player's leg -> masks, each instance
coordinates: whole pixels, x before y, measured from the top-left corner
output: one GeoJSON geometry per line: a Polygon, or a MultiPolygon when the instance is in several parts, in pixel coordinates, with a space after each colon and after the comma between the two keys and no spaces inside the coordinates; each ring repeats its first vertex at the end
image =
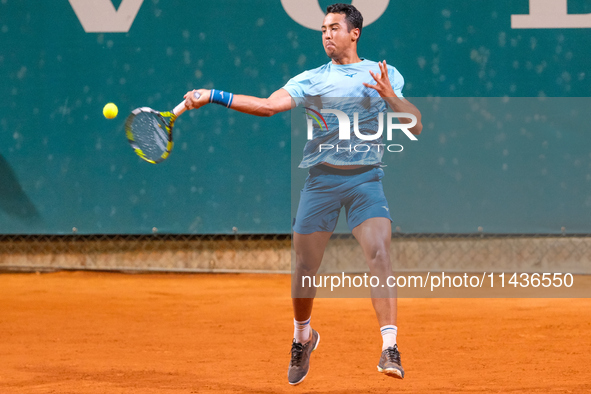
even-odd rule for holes
{"type": "MultiPolygon", "coordinates": [[[[368,219],[353,229],[353,234],[361,246],[371,275],[379,278],[380,284],[387,284],[387,278],[393,276],[389,251],[391,238],[391,223],[389,219],[381,217],[377,217],[368,219]]],[[[371,289],[372,303],[376,312],[377,318],[380,326],[393,325],[397,325],[397,294],[396,287],[390,287],[386,285],[383,287],[379,286],[371,289]]]]}
{"type": "MultiPolygon", "coordinates": [[[[308,278],[313,278],[320,266],[325,249],[333,232],[318,231],[310,234],[301,234],[294,232],[293,237],[295,256],[296,260],[294,269],[292,275],[292,296],[294,315],[295,320],[301,321],[309,319],[311,315],[313,304],[317,288],[313,286],[308,278]]],[[[309,339],[305,337],[305,342],[309,339]]]]}
{"type": "Polygon", "coordinates": [[[379,286],[371,288],[372,301],[380,326],[391,325],[396,325],[396,287],[389,287],[387,281],[393,274],[390,258],[391,228],[391,219],[388,204],[384,194],[381,180],[383,173],[382,169],[377,168],[366,173],[359,175],[354,185],[350,190],[345,205],[348,224],[353,234],[361,246],[371,275],[379,278],[379,286]]]}
{"type": "Polygon", "coordinates": [[[296,217],[293,228],[294,232],[293,240],[295,255],[295,264],[292,268],[292,299],[294,314],[294,338],[291,351],[291,359],[288,371],[288,379],[290,384],[294,385],[302,382],[307,375],[309,368],[310,353],[317,347],[320,338],[317,332],[311,328],[311,315],[316,288],[313,284],[313,279],[321,263],[325,248],[336,225],[341,206],[339,198],[333,193],[326,191],[332,187],[330,178],[327,178],[323,172],[316,169],[311,169],[310,174],[300,195],[300,200],[296,217]]]}
{"type": "Polygon", "coordinates": [[[383,339],[382,352],[378,366],[378,370],[392,376],[401,378],[405,375],[400,362],[400,356],[396,342],[397,326],[397,288],[388,286],[388,278],[393,276],[390,258],[391,228],[391,219],[381,180],[383,173],[382,169],[377,169],[363,178],[360,175],[360,182],[356,187],[352,188],[346,206],[349,227],[361,246],[371,275],[379,278],[379,286],[371,288],[372,303],[376,313],[383,339]]]}
{"type": "MultiPolygon", "coordinates": [[[[316,287],[310,284],[310,280],[304,281],[304,277],[311,278],[315,275],[321,263],[326,246],[336,226],[341,207],[341,203],[338,194],[334,192],[334,180],[324,172],[316,168],[311,168],[310,173],[300,194],[300,198],[296,216],[293,227],[293,243],[295,254],[295,264],[292,268],[292,295],[294,311],[294,318],[298,321],[304,321],[310,318],[314,298],[316,294],[316,287]]],[[[296,340],[301,339],[296,336],[296,340]]]]}
{"type": "Polygon", "coordinates": [[[311,328],[311,316],[314,298],[316,294],[316,287],[309,281],[313,279],[304,280],[305,277],[313,278],[318,270],[322,261],[323,254],[332,232],[317,231],[310,234],[301,234],[294,232],[293,239],[296,258],[295,266],[292,275],[292,300],[294,315],[294,337],[291,350],[291,358],[288,370],[288,380],[290,384],[295,385],[301,383],[307,375],[309,368],[311,352],[317,348],[320,338],[319,333],[311,328]]]}
{"type": "Polygon", "coordinates": [[[404,371],[401,365],[400,354],[396,343],[397,325],[397,298],[396,287],[387,286],[387,278],[393,275],[390,259],[389,249],[391,237],[391,221],[386,218],[378,217],[368,219],[353,229],[353,234],[359,242],[363,250],[366,261],[370,270],[370,275],[378,277],[380,285],[371,289],[372,301],[380,327],[383,340],[382,351],[378,365],[378,371],[393,377],[404,378],[404,371]],[[381,287],[382,283],[386,286],[381,287]]]}

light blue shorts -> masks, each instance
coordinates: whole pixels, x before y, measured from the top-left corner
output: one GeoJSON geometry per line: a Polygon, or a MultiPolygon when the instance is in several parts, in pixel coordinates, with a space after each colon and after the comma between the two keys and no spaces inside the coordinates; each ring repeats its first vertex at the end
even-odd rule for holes
{"type": "Polygon", "coordinates": [[[294,231],[300,234],[308,234],[318,231],[333,232],[336,226],[341,208],[345,207],[348,226],[351,231],[369,218],[382,217],[387,218],[392,222],[387,201],[385,197],[381,180],[384,174],[383,170],[378,167],[364,167],[358,170],[340,170],[321,165],[313,167],[310,170],[304,186],[300,193],[300,199],[296,216],[293,227],[294,231]]]}

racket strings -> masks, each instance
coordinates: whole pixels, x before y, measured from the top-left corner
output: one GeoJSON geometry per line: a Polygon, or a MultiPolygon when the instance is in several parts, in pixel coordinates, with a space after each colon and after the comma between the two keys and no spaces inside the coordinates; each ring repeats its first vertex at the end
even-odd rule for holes
{"type": "Polygon", "coordinates": [[[169,139],[169,133],[167,129],[167,125],[163,119],[156,114],[147,112],[141,112],[134,117],[130,125],[130,130],[133,135],[134,143],[143,153],[147,159],[157,161],[166,152],[169,139]]]}

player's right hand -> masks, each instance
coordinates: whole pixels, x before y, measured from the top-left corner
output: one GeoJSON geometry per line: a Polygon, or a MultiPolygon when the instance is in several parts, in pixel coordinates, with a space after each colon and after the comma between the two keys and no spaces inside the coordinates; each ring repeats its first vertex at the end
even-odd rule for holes
{"type": "Polygon", "coordinates": [[[185,99],[185,106],[189,109],[197,109],[209,103],[210,99],[210,95],[211,91],[206,89],[199,89],[197,90],[193,90],[186,93],[184,97],[185,99]],[[199,99],[195,98],[195,92],[200,94],[199,99]]]}

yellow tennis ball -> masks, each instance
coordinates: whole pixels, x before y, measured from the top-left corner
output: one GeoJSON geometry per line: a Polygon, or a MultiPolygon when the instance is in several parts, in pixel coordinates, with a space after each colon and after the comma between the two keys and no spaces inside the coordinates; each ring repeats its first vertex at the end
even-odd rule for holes
{"type": "Polygon", "coordinates": [[[109,103],[104,106],[103,111],[103,115],[108,119],[112,119],[116,117],[118,113],[118,109],[116,105],[113,103],[109,103]]]}

